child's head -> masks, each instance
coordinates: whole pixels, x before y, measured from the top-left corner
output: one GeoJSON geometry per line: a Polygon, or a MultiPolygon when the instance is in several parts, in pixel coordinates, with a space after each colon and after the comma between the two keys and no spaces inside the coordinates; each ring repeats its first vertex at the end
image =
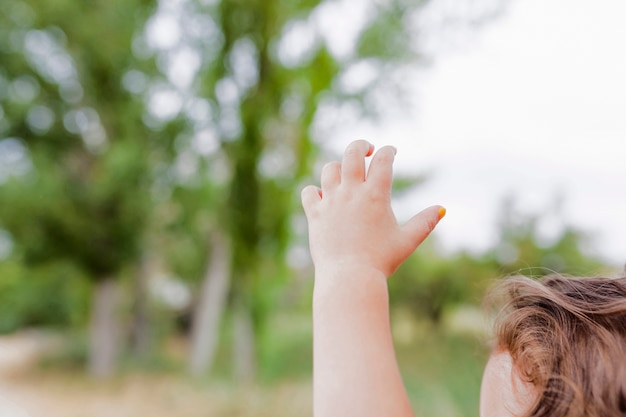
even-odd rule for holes
{"type": "Polygon", "coordinates": [[[497,328],[497,347],[486,368],[481,397],[481,417],[517,416],[522,417],[581,417],[585,416],[610,417],[626,416],[626,279],[592,278],[578,279],[552,275],[538,281],[523,277],[514,277],[505,281],[502,287],[507,298],[505,313],[497,328]]]}

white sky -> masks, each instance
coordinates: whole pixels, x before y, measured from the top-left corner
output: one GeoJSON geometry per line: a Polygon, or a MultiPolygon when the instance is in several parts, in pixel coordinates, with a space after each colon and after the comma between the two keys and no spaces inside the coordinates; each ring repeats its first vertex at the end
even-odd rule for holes
{"type": "Polygon", "coordinates": [[[626,96],[626,2],[621,0],[513,0],[506,15],[487,25],[460,49],[449,50],[438,57],[435,66],[415,80],[419,107],[412,116],[387,121],[383,126],[374,127],[366,121],[337,132],[339,147],[357,137],[367,138],[376,145],[395,144],[399,149],[396,165],[403,172],[432,173],[431,179],[398,208],[402,218],[430,204],[444,204],[449,213],[436,232],[446,248],[464,248],[479,251],[495,243],[495,223],[497,210],[503,197],[514,193],[522,209],[532,213],[548,211],[541,229],[548,238],[567,223],[591,232],[597,252],[618,266],[626,261],[626,96]],[[564,197],[562,216],[549,211],[558,195],[564,197]]]}

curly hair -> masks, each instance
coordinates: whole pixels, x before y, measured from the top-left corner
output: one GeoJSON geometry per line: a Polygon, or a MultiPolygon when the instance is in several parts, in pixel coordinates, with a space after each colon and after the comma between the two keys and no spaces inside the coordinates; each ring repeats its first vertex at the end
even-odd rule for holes
{"type": "Polygon", "coordinates": [[[501,286],[507,299],[503,313],[496,327],[498,348],[507,350],[523,379],[533,384],[538,392],[535,403],[523,417],[626,417],[626,278],[573,278],[556,275],[550,275],[538,280],[517,276],[506,279],[501,286]]]}

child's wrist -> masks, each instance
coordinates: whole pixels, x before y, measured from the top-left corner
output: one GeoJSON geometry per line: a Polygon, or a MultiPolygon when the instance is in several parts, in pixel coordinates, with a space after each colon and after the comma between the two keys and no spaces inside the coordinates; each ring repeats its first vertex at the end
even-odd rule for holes
{"type": "Polygon", "coordinates": [[[334,261],[315,265],[315,281],[321,281],[343,279],[347,277],[357,277],[369,278],[373,277],[380,278],[388,278],[382,270],[373,265],[359,262],[343,261],[334,261]]]}
{"type": "Polygon", "coordinates": [[[355,314],[372,314],[377,315],[383,313],[388,307],[388,300],[387,277],[378,269],[370,266],[360,265],[335,265],[316,268],[313,298],[313,305],[314,321],[324,316],[328,317],[351,316],[355,314]]]}
{"type": "Polygon", "coordinates": [[[315,271],[314,298],[325,297],[328,293],[332,293],[342,288],[353,287],[360,287],[367,288],[371,282],[380,283],[381,281],[386,289],[387,276],[375,266],[340,262],[335,262],[327,264],[315,266],[315,271]]]}

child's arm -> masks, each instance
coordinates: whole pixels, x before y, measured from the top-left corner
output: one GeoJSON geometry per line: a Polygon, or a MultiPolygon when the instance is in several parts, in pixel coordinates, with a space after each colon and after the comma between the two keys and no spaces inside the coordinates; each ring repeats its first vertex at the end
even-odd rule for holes
{"type": "Polygon", "coordinates": [[[445,212],[441,206],[433,206],[416,215],[404,226],[398,226],[391,207],[392,165],[396,150],[391,147],[381,148],[374,157],[367,173],[364,158],[372,154],[373,146],[364,141],[355,141],[346,148],[342,163],[330,163],[322,170],[321,189],[313,186],[306,187],[302,193],[302,200],[309,224],[309,236],[311,253],[315,267],[315,283],[313,308],[314,334],[314,417],[400,417],[413,416],[397,365],[390,332],[387,285],[386,280],[432,231],[445,212]]]}

